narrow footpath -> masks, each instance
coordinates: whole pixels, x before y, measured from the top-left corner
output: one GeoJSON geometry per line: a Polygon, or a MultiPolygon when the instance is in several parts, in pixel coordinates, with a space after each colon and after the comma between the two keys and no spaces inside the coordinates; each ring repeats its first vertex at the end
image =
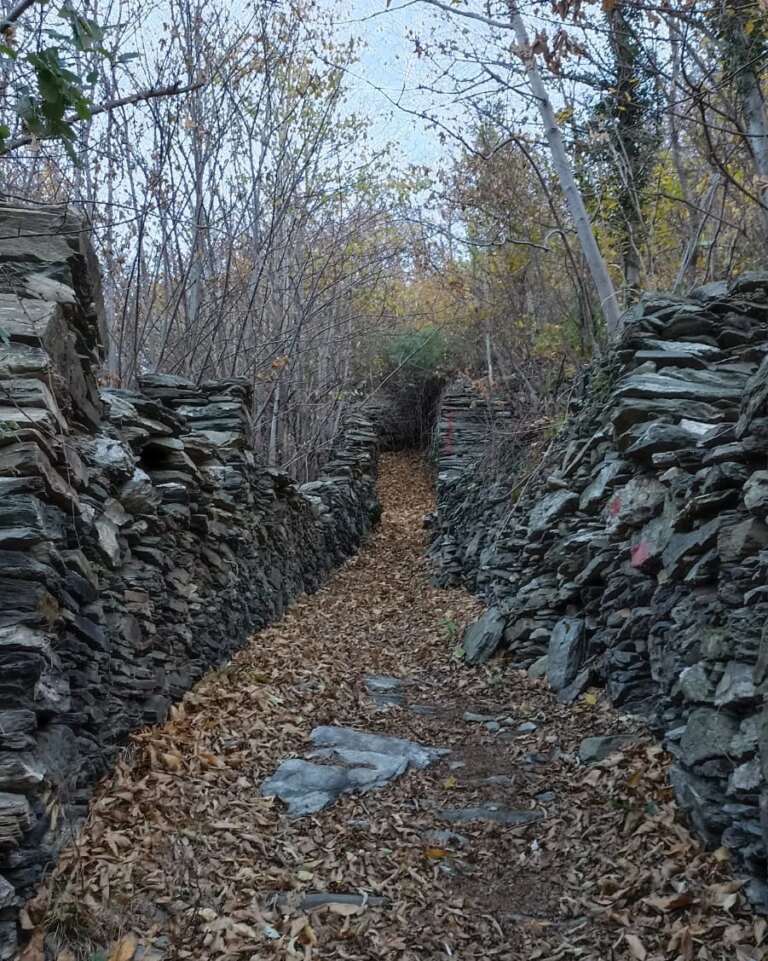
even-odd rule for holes
{"type": "MultiPolygon", "coordinates": [[[[465,592],[430,588],[422,518],[433,506],[429,480],[415,457],[384,457],[379,490],[385,507],[383,521],[362,552],[340,568],[317,594],[300,600],[282,621],[262,631],[224,668],[210,674],[177,706],[167,724],[138,733],[112,778],[101,786],[88,823],[22,917],[31,939],[21,956],[26,961],[108,958],[112,961],[259,959],[546,959],[757,959],[768,957],[762,944],[767,922],[751,915],[730,873],[727,850],[707,852],[690,836],[673,805],[664,753],[631,719],[619,717],[595,689],[569,707],[559,706],[545,684],[498,662],[470,669],[455,656],[463,628],[481,608],[465,592]],[[399,771],[380,789],[343,795],[318,813],[289,817],[284,801],[260,792],[286,759],[306,759],[314,752],[310,732],[330,725],[450,750],[399,771]],[[600,760],[608,745],[583,739],[624,734],[622,749],[600,760]]],[[[338,754],[371,772],[365,746],[338,754]]],[[[318,751],[321,765],[337,754],[318,751]]]]}

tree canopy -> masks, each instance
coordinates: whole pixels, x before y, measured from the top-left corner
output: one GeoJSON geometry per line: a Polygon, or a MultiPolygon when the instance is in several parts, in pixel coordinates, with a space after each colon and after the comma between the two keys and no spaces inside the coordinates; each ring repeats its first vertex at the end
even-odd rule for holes
{"type": "Polygon", "coordinates": [[[26,1],[6,7],[0,56],[3,78],[0,147],[4,194],[18,201],[77,203],[90,217],[101,262],[110,338],[105,382],[131,385],[142,371],[161,370],[198,378],[244,374],[256,383],[257,444],[268,459],[310,474],[330,443],[344,408],[404,362],[410,370],[462,371],[547,406],[579,365],[619,332],[621,312],[646,289],[680,291],[763,264],[768,230],[768,121],[765,102],[768,11],[758,0],[667,0],[565,0],[519,5],[507,0],[418,0],[418,26],[402,27],[419,66],[420,107],[408,107],[434,145],[434,164],[410,162],[407,145],[395,145],[374,131],[382,78],[367,74],[363,54],[375,18],[397,16],[398,4],[375,0],[355,20],[346,0],[159,0],[68,0],[63,4],[26,1]]]}

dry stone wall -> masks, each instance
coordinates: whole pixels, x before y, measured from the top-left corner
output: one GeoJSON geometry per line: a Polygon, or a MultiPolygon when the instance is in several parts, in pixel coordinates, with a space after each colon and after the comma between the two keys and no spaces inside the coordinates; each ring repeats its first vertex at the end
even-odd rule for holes
{"type": "Polygon", "coordinates": [[[591,682],[604,684],[617,707],[646,716],[675,757],[673,780],[677,795],[704,839],[732,850],[754,901],[767,911],[768,766],[768,274],[746,274],[731,283],[700,287],[688,300],[648,296],[628,313],[625,334],[610,355],[589,370],[564,426],[541,462],[522,441],[483,451],[473,425],[457,414],[456,400],[467,396],[466,384],[447,391],[438,431],[439,511],[432,521],[432,552],[440,584],[463,582],[486,600],[489,610],[464,637],[467,660],[480,662],[500,646],[534,675],[546,673],[564,702],[577,697],[591,682]]]}
{"type": "Polygon", "coordinates": [[[350,415],[334,452],[317,481],[297,487],[286,473],[259,466],[250,447],[250,386],[238,377],[196,385],[178,376],[146,375],[137,391],[97,387],[104,341],[98,274],[81,220],[63,207],[35,210],[0,207],[0,694],[0,958],[11,958],[16,944],[16,914],[22,896],[36,882],[83,817],[95,782],[110,768],[115,751],[132,729],[164,719],[170,705],[208,668],[225,660],[255,629],[278,617],[295,597],[317,587],[329,571],[358,547],[380,512],[375,490],[376,437],[367,419],[350,415]]]}

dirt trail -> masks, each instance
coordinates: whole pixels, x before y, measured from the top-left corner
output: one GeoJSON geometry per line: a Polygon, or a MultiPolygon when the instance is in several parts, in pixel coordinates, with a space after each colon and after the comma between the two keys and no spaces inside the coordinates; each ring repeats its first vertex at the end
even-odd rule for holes
{"type": "Polygon", "coordinates": [[[636,724],[615,714],[596,690],[569,708],[558,706],[545,686],[499,663],[470,670],[452,655],[461,629],[479,608],[464,592],[429,588],[421,517],[433,506],[429,482],[415,458],[384,457],[380,486],[385,518],[362,552],[337,571],[319,593],[301,600],[281,622],[259,633],[226,668],[212,673],[187,695],[166,724],[138,734],[128,755],[98,793],[89,822],[24,916],[32,937],[23,958],[38,961],[45,934],[50,958],[92,958],[98,949],[111,961],[193,959],[490,959],[762,959],[765,923],[751,916],[730,874],[726,851],[704,854],[675,816],[663,753],[648,739],[596,765],[579,764],[578,745],[586,735],[636,731],[636,724]],[[284,758],[306,754],[312,727],[338,724],[453,749],[449,755],[422,771],[411,771],[380,791],[346,797],[322,813],[290,820],[281,801],[260,797],[259,787],[284,758]],[[446,822],[441,811],[485,806],[542,816],[535,823],[446,822]],[[386,899],[383,904],[339,905],[306,912],[298,907],[304,893],[362,893],[386,899]],[[388,674],[404,680],[399,704],[376,703],[366,691],[365,677],[388,674]],[[275,892],[289,893],[275,906],[275,892]]]}

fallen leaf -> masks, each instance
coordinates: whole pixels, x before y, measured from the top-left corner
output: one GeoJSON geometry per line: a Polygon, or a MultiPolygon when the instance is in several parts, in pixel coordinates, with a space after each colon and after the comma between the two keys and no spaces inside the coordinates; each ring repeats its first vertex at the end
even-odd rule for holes
{"type": "Polygon", "coordinates": [[[337,902],[329,904],[328,908],[331,913],[344,917],[349,917],[363,913],[364,909],[361,905],[339,903],[337,902]]]}
{"type": "Polygon", "coordinates": [[[627,785],[631,790],[637,788],[642,781],[644,776],[643,772],[639,770],[633,773],[627,780],[627,785]]]}
{"type": "Polygon", "coordinates": [[[675,895],[664,897],[656,895],[651,895],[643,899],[643,902],[653,908],[663,913],[679,910],[694,904],[695,899],[689,891],[683,891],[675,895]]]}
{"type": "Polygon", "coordinates": [[[311,925],[308,920],[299,933],[298,940],[305,945],[312,945],[317,943],[317,938],[311,925]]]}
{"type": "Polygon", "coordinates": [[[177,754],[167,753],[160,753],[160,758],[167,769],[173,772],[178,772],[182,770],[182,763],[181,759],[177,754]]]}
{"type": "Polygon", "coordinates": [[[439,848],[430,848],[424,851],[424,856],[427,858],[436,860],[445,858],[449,856],[449,852],[445,849],[439,848]]]}
{"type": "Polygon", "coordinates": [[[42,929],[38,928],[33,933],[30,940],[24,947],[17,957],[18,961],[45,961],[44,940],[44,933],[42,929]]]}
{"type": "Polygon", "coordinates": [[[626,934],[625,939],[633,958],[637,959],[637,961],[646,961],[648,953],[645,947],[637,936],[633,934],[626,934]]]}
{"type": "Polygon", "coordinates": [[[709,886],[705,890],[703,899],[705,906],[716,906],[728,910],[736,904],[739,896],[738,894],[744,882],[733,879],[719,884],[709,886]]]}
{"type": "Polygon", "coordinates": [[[108,957],[108,961],[132,961],[138,945],[138,939],[133,935],[127,935],[120,940],[113,948],[108,957]]]}

